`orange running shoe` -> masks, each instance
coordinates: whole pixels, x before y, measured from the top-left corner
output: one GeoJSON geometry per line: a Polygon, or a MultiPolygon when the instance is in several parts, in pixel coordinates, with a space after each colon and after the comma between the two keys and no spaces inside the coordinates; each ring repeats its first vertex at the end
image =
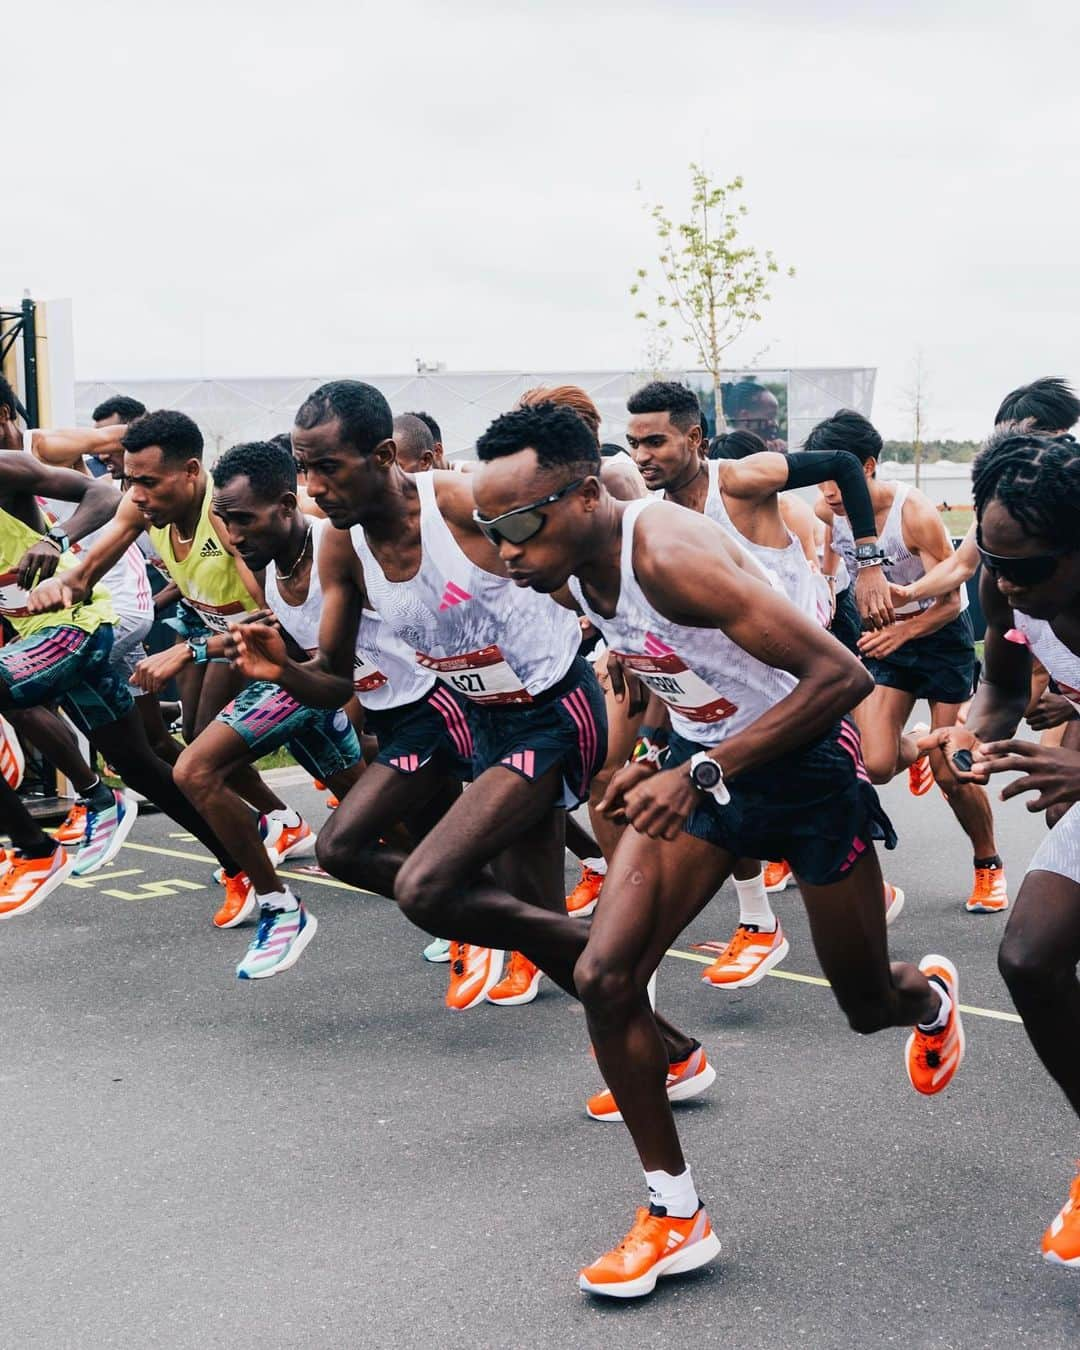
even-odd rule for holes
{"type": "Polygon", "coordinates": [[[313,779],[313,783],[316,790],[321,792],[327,790],[327,784],[321,780],[317,779],[313,779]]]}
{"type": "Polygon", "coordinates": [[[965,905],[967,911],[973,913],[996,913],[1007,909],[1010,903],[1008,895],[1004,866],[975,869],[973,890],[965,905]]]}
{"type": "Polygon", "coordinates": [[[884,889],[885,920],[887,926],[891,926],[903,909],[905,901],[905,894],[902,889],[885,882],[884,889]]]}
{"type": "Polygon", "coordinates": [[[335,794],[329,794],[325,800],[325,804],[329,810],[336,810],[340,804],[340,800],[335,794]]]}
{"type": "Polygon", "coordinates": [[[1041,1249],[1045,1260],[1073,1268],[1080,1268],[1080,1172],[1071,1185],[1069,1196],[1064,1206],[1043,1235],[1041,1249]]]}
{"type": "Polygon", "coordinates": [[[87,811],[86,805],[75,801],[64,820],[55,832],[53,837],[61,844],[78,844],[82,842],[86,833],[87,811]]]}
{"type": "Polygon", "coordinates": [[[43,858],[27,858],[16,851],[8,852],[8,866],[0,877],[0,919],[30,912],[41,904],[73,872],[76,860],[61,844],[53,853],[43,858]]]}
{"type": "MultiPolygon", "coordinates": [[[[924,754],[915,760],[908,768],[909,780],[909,791],[916,796],[926,795],[934,784],[934,778],[928,755],[924,754]]],[[[912,727],[909,734],[917,738],[927,734],[930,729],[926,723],[918,723],[912,727]]]]}
{"type": "Polygon", "coordinates": [[[944,1029],[936,1032],[926,1032],[916,1026],[908,1038],[905,1056],[908,1076],[914,1088],[923,1095],[933,1095],[943,1090],[954,1076],[964,1057],[965,1039],[958,1002],[958,973],[953,963],[943,956],[929,954],[918,964],[921,971],[945,989],[953,1003],[944,1029]]]}
{"type": "Polygon", "coordinates": [[[469,1010],[484,1001],[486,995],[499,980],[502,970],[504,954],[501,950],[489,949],[455,941],[451,946],[450,969],[450,979],[445,1000],[447,1008],[457,1011],[469,1010]]]}
{"type": "MultiPolygon", "coordinates": [[[[714,1082],[716,1075],[715,1069],[709,1064],[703,1047],[698,1043],[686,1060],[670,1063],[666,1081],[666,1092],[669,1102],[674,1103],[692,1099],[705,1091],[714,1082]]],[[[602,1122],[621,1122],[623,1118],[610,1090],[605,1089],[588,1100],[586,1110],[589,1117],[602,1122]]]]}
{"type": "Polygon", "coordinates": [[[542,973],[539,968],[520,952],[515,951],[510,954],[508,970],[501,980],[488,991],[486,998],[488,1002],[503,1006],[516,1006],[530,1003],[536,998],[542,973]]]}
{"type": "Polygon", "coordinates": [[[616,1247],[579,1273],[579,1287],[587,1293],[618,1298],[637,1298],[651,1293],[660,1277],[694,1270],[714,1259],[720,1253],[720,1245],[703,1206],[688,1220],[671,1217],[642,1206],[637,1211],[635,1222],[627,1235],[616,1247]]]}
{"type": "Polygon", "coordinates": [[[241,872],[224,878],[225,896],[219,909],[213,916],[212,921],[216,927],[224,929],[236,927],[252,916],[258,907],[254,887],[245,873],[241,872]]]}
{"type": "Polygon", "coordinates": [[[605,878],[603,874],[595,871],[582,863],[581,876],[577,884],[566,898],[567,913],[574,917],[587,917],[595,910],[605,878]]]}
{"type": "Polygon", "coordinates": [[[720,988],[735,989],[752,987],[761,981],[769,970],[781,962],[789,952],[789,946],[778,920],[776,930],[772,933],[762,932],[757,925],[739,925],[723,952],[703,973],[702,980],[720,988]]]}
{"type": "Polygon", "coordinates": [[[777,862],[767,862],[764,871],[764,885],[767,893],[773,893],[784,890],[794,879],[790,866],[784,861],[777,862]]]}
{"type": "Polygon", "coordinates": [[[13,728],[7,720],[0,716],[0,775],[13,791],[18,789],[22,781],[25,768],[25,758],[21,745],[13,728]]]}
{"type": "Polygon", "coordinates": [[[287,826],[269,819],[267,824],[268,832],[264,840],[264,845],[272,862],[276,867],[291,857],[311,857],[315,851],[317,835],[304,820],[300,819],[298,826],[287,826]]]}

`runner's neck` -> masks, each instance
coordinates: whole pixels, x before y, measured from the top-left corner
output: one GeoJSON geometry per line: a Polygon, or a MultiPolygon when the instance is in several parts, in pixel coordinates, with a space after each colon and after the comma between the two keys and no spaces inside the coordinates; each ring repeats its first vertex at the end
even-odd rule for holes
{"type": "Polygon", "coordinates": [[[205,499],[206,493],[209,489],[209,480],[205,470],[200,470],[200,479],[192,502],[182,516],[170,523],[174,545],[189,548],[197,531],[205,499]]]}

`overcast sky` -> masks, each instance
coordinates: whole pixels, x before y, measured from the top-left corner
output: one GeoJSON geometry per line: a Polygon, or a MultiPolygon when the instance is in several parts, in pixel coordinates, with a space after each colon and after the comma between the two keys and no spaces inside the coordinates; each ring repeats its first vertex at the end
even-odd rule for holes
{"type": "Polygon", "coordinates": [[[410,370],[417,356],[458,369],[640,367],[645,340],[627,286],[655,250],[636,184],[680,217],[691,159],[746,180],[747,237],[797,268],[740,354],[746,359],[768,346],[767,365],[877,365],[876,419],[886,435],[910,435],[903,391],[920,346],[929,372],[931,435],[978,437],[1007,389],[1044,373],[1080,378],[1078,7],[1073,3],[1028,4],[761,0],[535,4],[340,0],[39,1],[8,7],[3,62],[6,189],[0,237],[0,298],[71,296],[79,378],[167,375],[251,375],[410,370]]]}

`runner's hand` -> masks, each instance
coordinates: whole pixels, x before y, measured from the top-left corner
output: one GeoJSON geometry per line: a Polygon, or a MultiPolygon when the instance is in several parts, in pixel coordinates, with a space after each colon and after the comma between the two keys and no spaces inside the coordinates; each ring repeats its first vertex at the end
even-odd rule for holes
{"type": "Polygon", "coordinates": [[[280,631],[269,624],[261,622],[251,622],[240,625],[230,625],[226,645],[226,654],[233,666],[249,678],[277,683],[288,660],[286,645],[280,631]]]}
{"type": "Polygon", "coordinates": [[[859,567],[855,581],[855,592],[859,613],[865,624],[874,629],[884,628],[892,624],[895,618],[889,585],[882,566],[859,567]]]}
{"type": "Polygon", "coordinates": [[[976,736],[963,725],[958,724],[948,727],[935,729],[920,738],[916,743],[920,753],[929,753],[932,770],[939,785],[951,782],[958,784],[971,783],[986,784],[988,776],[979,759],[982,749],[981,744],[976,736]],[[972,770],[966,771],[956,764],[954,757],[958,751],[966,751],[973,756],[972,770]]]}
{"type": "Polygon", "coordinates": [[[186,642],[179,642],[161,652],[155,653],[140,660],[128,682],[153,694],[159,694],[168,682],[181,670],[190,663],[191,654],[186,642]]]}
{"type": "Polygon", "coordinates": [[[21,558],[16,568],[19,587],[28,590],[38,581],[44,581],[55,574],[61,554],[56,546],[45,540],[40,540],[28,549],[21,558]]]}
{"type": "Polygon", "coordinates": [[[69,580],[70,574],[66,574],[65,578],[52,578],[41,583],[30,592],[27,603],[28,613],[43,613],[70,608],[86,598],[85,587],[69,580]]]}
{"type": "Polygon", "coordinates": [[[624,667],[618,655],[609,649],[603,657],[606,673],[611,685],[611,689],[617,703],[627,702],[627,713],[631,718],[643,713],[648,704],[648,692],[639,679],[624,667]]]}
{"type": "Polygon", "coordinates": [[[597,806],[599,812],[617,821],[625,822],[624,806],[626,794],[647,778],[655,775],[657,771],[650,763],[639,761],[621,766],[612,776],[605,792],[597,806]]]}
{"type": "Polygon", "coordinates": [[[905,625],[901,623],[893,623],[889,627],[863,632],[858,640],[859,651],[864,656],[876,659],[883,659],[898,650],[908,640],[904,630],[905,625]]]}
{"type": "Polygon", "coordinates": [[[1025,792],[1037,792],[1037,796],[1026,804],[1027,810],[1033,813],[1042,811],[1055,804],[1080,801],[1080,752],[1016,739],[984,743],[979,749],[979,762],[987,773],[1019,772],[1022,776],[1005,786],[999,796],[1004,801],[1025,792]]]}
{"type": "Polygon", "coordinates": [[[890,595],[894,611],[911,603],[914,598],[912,594],[912,587],[901,585],[889,582],[889,587],[890,595]]]}
{"type": "Polygon", "coordinates": [[[1033,730],[1042,731],[1056,727],[1077,718],[1077,709],[1068,699],[1061,695],[1045,690],[1035,707],[1031,709],[1026,718],[1027,723],[1033,730]]]}
{"type": "Polygon", "coordinates": [[[701,795],[691,782],[686,765],[654,773],[626,794],[624,811],[628,821],[638,832],[652,838],[660,838],[670,841],[677,838],[690,814],[701,799],[701,795]]]}

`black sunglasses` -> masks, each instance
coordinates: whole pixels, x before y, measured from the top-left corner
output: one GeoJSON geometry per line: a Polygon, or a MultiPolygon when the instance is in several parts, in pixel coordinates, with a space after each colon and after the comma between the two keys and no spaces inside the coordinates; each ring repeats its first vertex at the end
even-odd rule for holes
{"type": "Polygon", "coordinates": [[[557,491],[539,500],[490,519],[485,518],[474,508],[473,520],[487,539],[497,548],[504,541],[511,544],[521,544],[536,536],[542,528],[546,518],[541,509],[557,502],[577,489],[587,480],[584,476],[567,484],[557,491]]]}
{"type": "Polygon", "coordinates": [[[1021,587],[1035,586],[1049,579],[1056,570],[1062,557],[1076,550],[1071,548],[1063,548],[1053,552],[1027,556],[1006,556],[993,554],[984,548],[981,541],[981,527],[976,531],[976,546],[983,564],[988,570],[1021,587]]]}

